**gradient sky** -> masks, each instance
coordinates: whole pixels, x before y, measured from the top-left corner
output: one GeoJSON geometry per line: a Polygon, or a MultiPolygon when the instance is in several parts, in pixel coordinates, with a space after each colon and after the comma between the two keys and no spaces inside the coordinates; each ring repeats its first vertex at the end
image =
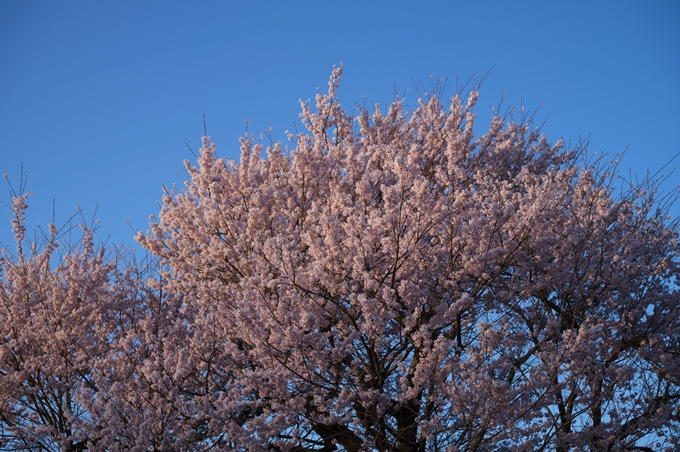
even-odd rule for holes
{"type": "MultiPolygon", "coordinates": [[[[299,123],[299,99],[314,98],[317,87],[324,91],[333,65],[343,62],[344,73],[338,94],[344,106],[391,102],[396,88],[413,107],[418,96],[412,79],[429,86],[431,75],[449,78],[445,96],[456,94],[456,82],[485,77],[477,110],[484,122],[505,91],[505,104],[537,110],[536,119],[551,143],[562,137],[568,143],[590,136],[590,150],[614,155],[628,149],[619,169],[643,178],[648,169],[655,174],[680,151],[680,1],[366,1],[220,1],[1,1],[0,6],[0,171],[18,188],[22,162],[31,195],[28,229],[51,222],[54,198],[56,224],[61,225],[81,207],[86,219],[100,218],[99,239],[134,245],[132,228],[146,230],[149,214],[157,214],[163,186],[184,181],[183,159],[194,159],[185,142],[196,152],[203,132],[203,114],[220,156],[238,159],[238,138],[248,129],[256,134],[272,127],[273,138],[284,140],[283,132],[299,123]]],[[[0,205],[0,244],[11,245],[11,211],[0,205]]],[[[9,202],[9,186],[0,180],[0,201],[9,202]]],[[[678,171],[667,179],[664,189],[680,185],[678,171]]],[[[679,157],[660,173],[680,165],[679,157]]]]}

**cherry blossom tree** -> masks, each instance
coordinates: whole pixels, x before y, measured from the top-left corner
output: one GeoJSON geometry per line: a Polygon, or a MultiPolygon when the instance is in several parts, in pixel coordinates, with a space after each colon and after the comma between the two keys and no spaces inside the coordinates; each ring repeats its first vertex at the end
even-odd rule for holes
{"type": "Polygon", "coordinates": [[[99,450],[196,450],[215,441],[201,434],[202,424],[210,413],[208,405],[201,405],[195,394],[186,394],[171,379],[181,377],[183,334],[187,334],[188,310],[178,317],[180,298],[164,294],[153,259],[138,261],[120,246],[108,251],[94,243],[94,229],[81,225],[83,236],[73,242],[52,224],[41,239],[27,239],[25,221],[29,194],[22,191],[13,194],[11,205],[14,215],[12,222],[16,248],[15,254],[5,248],[0,259],[0,450],[63,451],[99,450]]]}
{"type": "Polygon", "coordinates": [[[95,248],[92,229],[83,226],[82,238],[75,243],[58,244],[60,232],[52,223],[41,241],[26,239],[25,216],[29,194],[21,190],[13,196],[11,205],[14,215],[12,222],[17,253],[4,249],[0,261],[0,447],[4,450],[57,450],[70,451],[87,450],[88,435],[82,426],[91,419],[81,400],[80,393],[97,391],[93,371],[97,362],[108,354],[119,320],[115,315],[128,296],[125,275],[118,273],[117,258],[109,259],[103,247],[95,248]]]}
{"type": "Polygon", "coordinates": [[[667,217],[670,199],[659,194],[654,180],[619,187],[614,164],[589,159],[586,150],[564,150],[561,141],[551,144],[530,119],[494,116],[487,132],[477,136],[474,110],[478,91],[443,102],[440,95],[425,96],[411,112],[399,98],[384,111],[359,109],[354,117],[343,110],[336,95],[341,69],[331,75],[328,94],[317,94],[315,106],[302,102],[303,131],[288,135],[289,147],[275,142],[266,148],[249,135],[242,139],[240,163],[217,158],[215,145],[205,136],[196,168],[185,161],[189,179],[181,191],[166,191],[159,217],[137,239],[151,257],[137,261],[126,251],[95,246],[91,227],[74,246],[59,242],[59,232],[52,225],[41,244],[25,239],[26,195],[13,196],[15,254],[5,249],[0,265],[0,450],[180,451],[466,451],[675,450],[680,433],[680,250],[677,221],[667,217]]]}
{"type": "Polygon", "coordinates": [[[250,135],[242,139],[240,163],[217,158],[214,144],[205,136],[197,168],[186,163],[190,178],[182,192],[167,192],[158,221],[136,239],[161,261],[163,290],[178,300],[164,344],[174,344],[162,370],[152,370],[147,383],[170,407],[172,432],[200,447],[220,447],[244,450],[317,451],[654,450],[673,449],[680,434],[680,294],[676,284],[680,265],[677,222],[670,222],[651,181],[619,190],[614,166],[584,161],[585,152],[565,151],[560,141],[551,145],[531,121],[494,116],[487,133],[475,137],[473,108],[479,93],[453,97],[447,107],[436,94],[424,99],[409,113],[399,98],[384,112],[360,109],[354,118],[344,111],[336,95],[341,69],[334,70],[327,94],[316,95],[316,109],[302,102],[304,131],[289,135],[291,148],[275,143],[266,149],[250,135]]]}

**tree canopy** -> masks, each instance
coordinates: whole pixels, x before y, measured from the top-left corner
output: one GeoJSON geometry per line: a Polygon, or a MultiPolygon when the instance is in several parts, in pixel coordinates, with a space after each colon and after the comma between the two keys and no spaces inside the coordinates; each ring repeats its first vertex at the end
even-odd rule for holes
{"type": "Polygon", "coordinates": [[[152,264],[131,262],[122,251],[98,250],[87,227],[80,247],[59,248],[55,229],[42,247],[22,248],[25,196],[14,196],[16,255],[6,251],[0,266],[0,444],[8,449],[59,450],[437,451],[544,450],[673,450],[680,435],[680,247],[677,227],[651,180],[620,189],[613,164],[587,158],[587,153],[564,149],[561,141],[551,144],[529,118],[494,115],[487,132],[476,137],[474,108],[479,92],[455,96],[445,103],[436,93],[422,98],[412,112],[398,98],[384,111],[359,109],[354,117],[343,109],[336,94],[342,70],[334,69],[327,94],[316,95],[315,107],[302,102],[303,131],[288,134],[289,146],[273,142],[267,149],[251,135],[242,139],[240,163],[217,158],[215,145],[205,136],[196,167],[185,161],[189,177],[183,189],[166,191],[158,219],[136,238],[152,257],[152,264]],[[49,263],[58,249],[64,250],[56,268],[49,263]]]}

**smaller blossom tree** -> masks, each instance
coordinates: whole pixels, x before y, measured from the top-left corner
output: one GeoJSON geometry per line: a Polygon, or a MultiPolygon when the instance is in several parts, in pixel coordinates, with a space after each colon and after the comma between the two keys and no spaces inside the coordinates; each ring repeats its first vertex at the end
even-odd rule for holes
{"type": "Polygon", "coordinates": [[[84,394],[98,391],[94,369],[100,360],[107,356],[120,324],[120,312],[129,297],[126,275],[119,272],[116,258],[108,259],[103,248],[96,248],[93,241],[93,230],[83,226],[82,238],[75,245],[59,246],[57,228],[51,223],[43,244],[26,240],[25,217],[29,193],[13,195],[11,206],[14,216],[12,222],[17,254],[4,250],[0,259],[0,449],[5,450],[25,450],[70,451],[87,450],[90,438],[86,429],[92,418],[83,404],[84,394]]]}

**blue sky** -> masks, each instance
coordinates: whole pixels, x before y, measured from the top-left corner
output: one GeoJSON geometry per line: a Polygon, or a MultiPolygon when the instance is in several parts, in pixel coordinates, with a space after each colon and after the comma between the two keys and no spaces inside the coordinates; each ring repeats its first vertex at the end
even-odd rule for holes
{"type": "MultiPolygon", "coordinates": [[[[506,92],[505,105],[524,105],[532,111],[543,104],[535,116],[549,140],[577,141],[590,135],[590,150],[615,154],[628,150],[620,169],[643,177],[648,168],[653,174],[680,151],[680,3],[673,1],[425,1],[290,1],[286,2],[136,1],[4,1],[0,2],[0,171],[18,186],[22,162],[30,191],[29,228],[51,222],[54,198],[58,225],[66,221],[80,205],[87,219],[100,218],[99,238],[133,246],[131,227],[146,230],[149,215],[158,213],[162,187],[184,180],[183,160],[193,158],[185,143],[197,151],[203,131],[203,114],[219,155],[238,159],[238,138],[244,134],[247,119],[251,133],[272,129],[273,138],[284,140],[283,131],[298,123],[299,99],[313,98],[317,88],[325,89],[333,64],[343,63],[344,74],[338,96],[349,110],[356,104],[390,103],[396,87],[412,106],[418,101],[412,79],[429,86],[431,74],[449,79],[445,95],[455,95],[456,81],[485,76],[477,111],[483,119],[506,92]]],[[[10,211],[0,205],[0,243],[11,244],[10,211]]],[[[9,188],[0,180],[0,199],[9,202],[9,188]]],[[[666,181],[666,190],[680,184],[677,172],[666,181]]],[[[661,173],[680,165],[680,157],[661,173]]]]}

